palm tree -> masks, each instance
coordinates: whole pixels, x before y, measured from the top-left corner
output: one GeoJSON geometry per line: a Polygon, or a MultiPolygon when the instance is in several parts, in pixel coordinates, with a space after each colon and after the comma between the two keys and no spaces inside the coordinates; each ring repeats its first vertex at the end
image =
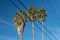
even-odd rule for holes
{"type": "Polygon", "coordinates": [[[36,13],[38,13],[37,16],[40,21],[41,21],[42,25],[42,40],[44,40],[44,22],[46,18],[47,13],[46,12],[44,8],[42,8],[36,13]]]}
{"type": "Polygon", "coordinates": [[[34,22],[36,18],[35,16],[36,12],[36,7],[32,6],[27,10],[27,12],[26,13],[28,18],[32,23],[32,27],[33,39],[36,40],[35,34],[34,30],[35,32],[34,27],[34,22]]]}
{"type": "Polygon", "coordinates": [[[26,22],[24,12],[20,11],[19,12],[18,11],[14,17],[15,25],[16,23],[18,33],[20,37],[20,40],[22,40],[22,34],[24,30],[25,20],[26,22]]]}

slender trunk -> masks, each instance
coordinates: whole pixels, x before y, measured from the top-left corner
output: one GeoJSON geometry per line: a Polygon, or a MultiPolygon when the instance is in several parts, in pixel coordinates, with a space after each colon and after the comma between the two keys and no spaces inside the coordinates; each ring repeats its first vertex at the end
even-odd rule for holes
{"type": "Polygon", "coordinates": [[[36,38],[34,30],[34,23],[32,21],[32,30],[33,36],[33,40],[36,40],[36,38]]]}
{"type": "Polygon", "coordinates": [[[22,40],[22,35],[20,35],[20,40],[22,40]]]}
{"type": "Polygon", "coordinates": [[[20,40],[23,40],[22,35],[23,31],[22,33],[22,29],[21,31],[18,27],[17,30],[20,38],[20,40]]]}
{"type": "Polygon", "coordinates": [[[42,21],[42,40],[44,40],[44,25],[42,21]]]}
{"type": "Polygon", "coordinates": [[[22,38],[22,29],[20,32],[20,40],[24,40],[22,38]]]}

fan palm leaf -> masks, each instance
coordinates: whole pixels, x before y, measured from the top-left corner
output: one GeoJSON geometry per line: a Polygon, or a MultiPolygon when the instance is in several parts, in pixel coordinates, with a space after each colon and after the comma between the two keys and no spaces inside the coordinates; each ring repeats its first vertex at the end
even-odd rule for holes
{"type": "Polygon", "coordinates": [[[36,13],[38,13],[37,15],[38,19],[42,22],[45,21],[47,14],[44,8],[42,8],[36,13]]]}
{"type": "Polygon", "coordinates": [[[33,7],[30,7],[26,13],[27,13],[27,17],[28,17],[30,21],[33,21],[37,18],[35,17],[36,11],[36,7],[32,6],[33,7]]]}

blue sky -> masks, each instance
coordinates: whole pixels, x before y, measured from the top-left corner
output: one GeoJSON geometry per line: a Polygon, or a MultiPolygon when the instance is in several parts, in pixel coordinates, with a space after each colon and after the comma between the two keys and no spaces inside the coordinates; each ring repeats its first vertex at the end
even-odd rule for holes
{"type": "MultiPolygon", "coordinates": [[[[60,0],[21,0],[22,3],[25,5],[25,7],[21,4],[18,2],[18,0],[13,0],[13,1],[20,9],[18,9],[9,0],[0,0],[0,40],[19,40],[19,37],[17,32],[17,30],[13,20],[14,15],[16,14],[16,12],[18,12],[19,10],[23,10],[25,12],[26,11],[26,8],[29,8],[30,6],[35,6],[39,10],[40,8],[45,8],[48,14],[47,14],[47,19],[45,20],[44,24],[46,28],[44,29],[45,30],[45,33],[46,33],[44,36],[44,40],[50,40],[51,38],[52,40],[56,40],[57,39],[57,40],[60,40],[60,20],[59,19],[60,19],[60,0]],[[46,29],[47,28],[54,36],[51,35],[46,29]],[[55,35],[56,39],[54,38],[55,35]],[[46,34],[48,35],[47,37],[46,34]],[[25,7],[27,7],[25,8],[25,7]],[[48,37],[48,36],[50,36],[48,37]],[[50,38],[49,38],[50,37],[50,38]]],[[[33,40],[33,37],[32,37],[32,27],[31,26],[32,26],[31,22],[29,20],[28,23],[27,22],[24,29],[24,32],[23,32],[23,40],[33,40]]],[[[39,22],[37,20],[35,21],[36,25],[33,26],[35,27],[35,34],[36,34],[36,38],[37,40],[41,40],[41,35],[42,33],[41,30],[38,29],[36,25],[38,25],[40,29],[42,25],[41,24],[39,24],[39,22]]]]}

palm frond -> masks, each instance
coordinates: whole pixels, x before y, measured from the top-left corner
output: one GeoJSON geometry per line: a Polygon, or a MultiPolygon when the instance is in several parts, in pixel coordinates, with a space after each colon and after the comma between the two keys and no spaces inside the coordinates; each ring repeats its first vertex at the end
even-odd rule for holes
{"type": "Polygon", "coordinates": [[[33,6],[29,8],[26,13],[28,18],[30,21],[34,21],[36,18],[36,8],[37,7],[33,6]]]}
{"type": "Polygon", "coordinates": [[[38,9],[37,16],[40,21],[45,21],[46,17],[47,14],[45,9],[44,8],[41,8],[39,11],[38,9]]]}

